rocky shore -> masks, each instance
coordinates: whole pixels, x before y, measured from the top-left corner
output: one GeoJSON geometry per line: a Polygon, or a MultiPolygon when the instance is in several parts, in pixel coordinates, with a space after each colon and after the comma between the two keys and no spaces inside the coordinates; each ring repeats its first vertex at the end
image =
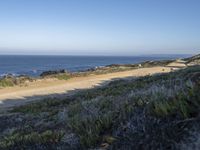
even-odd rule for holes
{"type": "Polygon", "coordinates": [[[59,70],[51,70],[41,73],[39,77],[32,77],[24,75],[17,76],[9,75],[3,76],[0,80],[0,88],[2,87],[13,86],[17,85],[22,86],[28,84],[29,82],[33,82],[39,79],[52,78],[58,79],[61,80],[67,80],[71,78],[76,77],[85,76],[95,74],[103,74],[115,72],[131,70],[140,68],[144,68],[160,66],[164,67],[166,66],[174,67],[172,66],[176,67],[178,66],[175,64],[181,65],[186,67],[187,66],[196,65],[200,64],[200,55],[195,55],[195,56],[188,58],[184,59],[172,60],[152,61],[148,61],[136,64],[113,64],[102,67],[97,67],[93,68],[83,71],[77,72],[73,72],[73,73],[63,69],[59,70]]]}

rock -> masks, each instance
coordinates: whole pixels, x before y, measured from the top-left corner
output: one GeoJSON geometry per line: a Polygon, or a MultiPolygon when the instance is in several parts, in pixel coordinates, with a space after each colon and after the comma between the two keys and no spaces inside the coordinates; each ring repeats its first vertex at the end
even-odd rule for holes
{"type": "Polygon", "coordinates": [[[96,68],[90,68],[85,71],[85,72],[90,71],[96,71],[96,68]]]}
{"type": "Polygon", "coordinates": [[[7,74],[3,76],[2,79],[14,79],[15,77],[11,74],[7,74]]]}
{"type": "Polygon", "coordinates": [[[46,71],[40,74],[41,77],[50,76],[50,75],[54,75],[62,73],[67,73],[67,71],[63,69],[59,70],[51,71],[46,71]]]}

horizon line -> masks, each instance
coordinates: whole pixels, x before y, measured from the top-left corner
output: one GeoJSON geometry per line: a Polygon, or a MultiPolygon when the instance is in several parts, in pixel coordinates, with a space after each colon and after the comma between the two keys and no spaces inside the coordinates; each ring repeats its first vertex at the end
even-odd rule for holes
{"type": "Polygon", "coordinates": [[[109,56],[116,57],[125,57],[140,56],[160,56],[175,55],[173,56],[180,55],[196,55],[200,53],[193,54],[195,53],[181,53],[183,54],[178,53],[176,54],[168,53],[162,54],[156,53],[154,54],[143,54],[127,55],[100,55],[96,54],[98,55],[92,55],[94,54],[91,55],[87,54],[89,55],[79,54],[81,55],[69,54],[71,55],[63,54],[0,54],[0,56],[84,56],[88,57],[89,56],[93,57],[97,56],[104,57],[111,57],[109,56]]]}

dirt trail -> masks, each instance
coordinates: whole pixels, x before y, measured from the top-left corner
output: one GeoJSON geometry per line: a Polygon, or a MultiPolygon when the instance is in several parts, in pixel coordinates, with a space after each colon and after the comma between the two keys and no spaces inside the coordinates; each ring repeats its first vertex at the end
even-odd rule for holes
{"type": "Polygon", "coordinates": [[[42,80],[34,82],[25,87],[18,87],[18,86],[1,89],[0,90],[0,110],[11,107],[25,104],[25,103],[36,100],[41,99],[48,96],[58,94],[63,94],[72,93],[68,91],[74,91],[78,89],[84,89],[91,88],[95,86],[100,85],[108,81],[118,78],[132,77],[136,77],[154,74],[157,73],[171,72],[171,67],[154,67],[152,68],[144,68],[127,71],[112,73],[105,74],[101,75],[92,75],[85,77],[80,77],[72,78],[68,80],[42,80]]]}

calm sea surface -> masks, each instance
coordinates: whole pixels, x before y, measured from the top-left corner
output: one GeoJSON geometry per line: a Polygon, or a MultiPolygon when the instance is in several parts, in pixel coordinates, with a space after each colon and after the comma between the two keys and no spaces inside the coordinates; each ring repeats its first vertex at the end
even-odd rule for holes
{"type": "Polygon", "coordinates": [[[111,64],[130,64],[137,63],[149,60],[158,60],[171,59],[187,57],[187,55],[175,55],[157,56],[159,55],[153,56],[135,56],[129,57],[107,56],[23,56],[0,55],[0,76],[7,74],[19,75],[23,74],[25,75],[36,76],[40,75],[43,71],[52,70],[65,69],[72,72],[81,71],[91,68],[95,67],[108,65],[111,64]]]}

